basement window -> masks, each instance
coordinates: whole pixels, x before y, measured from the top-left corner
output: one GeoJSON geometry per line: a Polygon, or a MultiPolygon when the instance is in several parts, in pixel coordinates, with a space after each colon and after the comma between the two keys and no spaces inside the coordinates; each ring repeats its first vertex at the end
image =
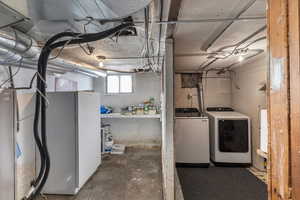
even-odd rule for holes
{"type": "Polygon", "coordinates": [[[133,93],[133,79],[132,75],[108,75],[106,78],[106,93],[109,94],[120,94],[133,93]]]}

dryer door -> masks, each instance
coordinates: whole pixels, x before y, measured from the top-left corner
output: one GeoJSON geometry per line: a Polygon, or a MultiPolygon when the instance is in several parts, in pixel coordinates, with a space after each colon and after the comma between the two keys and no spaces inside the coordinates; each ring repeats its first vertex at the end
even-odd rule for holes
{"type": "Polygon", "coordinates": [[[218,121],[219,125],[219,151],[222,152],[234,152],[245,153],[249,151],[249,147],[248,126],[248,120],[246,119],[238,120],[240,119],[221,119],[218,121]]]}

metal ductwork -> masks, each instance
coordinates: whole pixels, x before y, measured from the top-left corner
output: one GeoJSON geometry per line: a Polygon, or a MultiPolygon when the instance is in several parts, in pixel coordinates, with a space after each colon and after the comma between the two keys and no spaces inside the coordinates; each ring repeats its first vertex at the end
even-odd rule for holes
{"type": "MultiPolygon", "coordinates": [[[[15,66],[15,64],[22,60],[22,64],[18,66],[22,67],[23,65],[30,66],[34,67],[36,69],[38,59],[41,49],[37,47],[37,43],[30,37],[16,30],[12,29],[6,29],[0,31],[0,64],[5,65],[10,65],[15,66]]],[[[80,73],[94,77],[97,76],[106,76],[106,71],[98,69],[92,66],[89,68],[64,60],[64,59],[57,58],[54,60],[49,61],[49,71],[53,70],[58,71],[56,70],[67,72],[73,72],[80,73]]]]}
{"type": "MultiPolygon", "coordinates": [[[[0,65],[7,65],[15,67],[20,67],[25,68],[36,69],[37,63],[37,61],[33,61],[29,59],[25,58],[22,58],[22,56],[6,49],[0,48],[0,65]]],[[[54,72],[58,72],[62,73],[75,71],[73,70],[63,69],[61,68],[50,64],[49,67],[49,71],[54,72]]]]}
{"type": "MultiPolygon", "coordinates": [[[[78,32],[83,31],[82,27],[87,22],[79,22],[74,20],[88,17],[98,19],[124,18],[133,15],[138,11],[144,8],[151,3],[152,0],[82,0],[27,0],[28,9],[27,10],[28,16],[34,23],[34,27],[28,32],[38,40],[45,40],[50,37],[50,36],[68,29],[78,32]]],[[[100,32],[113,27],[113,23],[102,24],[92,23],[86,27],[86,32],[100,32]]]]}

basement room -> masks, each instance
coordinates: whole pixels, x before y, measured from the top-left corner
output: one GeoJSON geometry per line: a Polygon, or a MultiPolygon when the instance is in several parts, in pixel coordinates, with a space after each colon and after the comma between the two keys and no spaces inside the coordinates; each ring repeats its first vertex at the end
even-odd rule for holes
{"type": "Polygon", "coordinates": [[[0,200],[206,200],[300,200],[300,158],[299,153],[300,139],[300,83],[300,0],[78,0],[0,0],[0,200]]]}

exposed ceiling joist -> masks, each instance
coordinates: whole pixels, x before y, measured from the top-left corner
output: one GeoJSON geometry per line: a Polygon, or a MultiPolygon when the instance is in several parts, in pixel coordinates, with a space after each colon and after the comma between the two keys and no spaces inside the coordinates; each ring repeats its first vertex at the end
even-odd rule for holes
{"type": "MultiPolygon", "coordinates": [[[[170,9],[169,13],[168,20],[175,21],[176,21],[178,20],[178,16],[180,11],[182,0],[172,0],[171,2],[170,9]]],[[[169,37],[173,37],[173,35],[176,25],[175,23],[168,25],[168,29],[167,36],[169,37]]]]}

